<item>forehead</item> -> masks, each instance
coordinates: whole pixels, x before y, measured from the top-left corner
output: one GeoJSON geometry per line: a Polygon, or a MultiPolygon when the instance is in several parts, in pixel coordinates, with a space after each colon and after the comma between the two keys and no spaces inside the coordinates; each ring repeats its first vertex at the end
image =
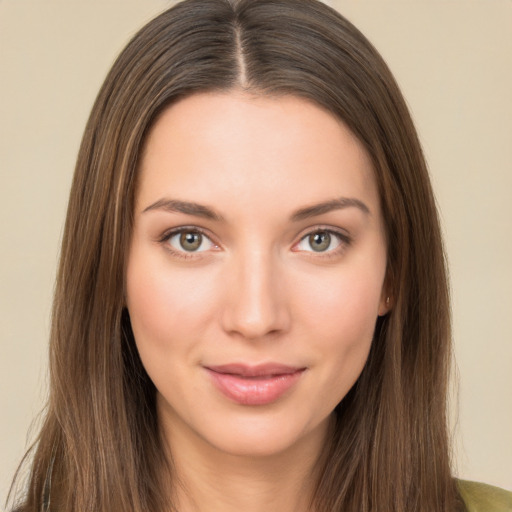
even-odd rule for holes
{"type": "Polygon", "coordinates": [[[368,155],[359,141],[341,121],[327,111],[307,100],[293,96],[272,97],[251,95],[240,92],[223,93],[201,93],[185,98],[164,111],[151,130],[147,139],[141,161],[137,202],[137,208],[166,194],[183,199],[192,199],[203,203],[221,202],[224,207],[239,204],[258,206],[258,200],[293,208],[298,204],[319,201],[338,196],[355,196],[377,206],[378,200],[372,164],[368,155]]]}

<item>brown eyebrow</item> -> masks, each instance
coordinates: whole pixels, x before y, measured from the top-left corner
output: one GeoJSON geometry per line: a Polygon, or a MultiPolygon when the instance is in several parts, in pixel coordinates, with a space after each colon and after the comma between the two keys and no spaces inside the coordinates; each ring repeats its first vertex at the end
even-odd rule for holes
{"type": "Polygon", "coordinates": [[[358,199],[343,197],[323,202],[300,209],[293,213],[290,219],[295,222],[330,212],[330,211],[342,209],[350,207],[355,207],[359,209],[367,215],[371,214],[370,210],[367,205],[358,199]]]}
{"type": "MultiPolygon", "coordinates": [[[[154,210],[160,209],[171,212],[178,212],[217,221],[222,221],[223,217],[219,214],[209,207],[194,202],[163,198],[145,208],[142,213],[154,210]]],[[[355,198],[347,198],[344,197],[323,202],[299,209],[291,215],[291,220],[295,222],[330,212],[330,211],[342,209],[350,207],[356,207],[369,216],[370,211],[366,204],[355,198]]]]}
{"type": "Polygon", "coordinates": [[[204,205],[192,202],[172,199],[161,199],[145,208],[142,213],[158,209],[160,209],[171,212],[178,212],[211,220],[220,221],[224,219],[212,209],[204,205]]]}

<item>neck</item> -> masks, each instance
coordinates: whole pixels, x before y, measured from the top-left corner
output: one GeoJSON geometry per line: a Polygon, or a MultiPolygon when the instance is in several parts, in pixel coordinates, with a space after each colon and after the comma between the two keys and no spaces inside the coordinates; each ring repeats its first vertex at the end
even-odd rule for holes
{"type": "Polygon", "coordinates": [[[168,449],[172,454],[173,482],[172,489],[173,501],[180,512],[312,512],[311,502],[317,479],[316,468],[326,435],[327,425],[320,427],[320,432],[314,432],[299,444],[279,453],[261,456],[232,454],[221,451],[199,438],[191,439],[187,436],[181,437],[179,430],[173,429],[172,436],[166,435],[168,449]]]}

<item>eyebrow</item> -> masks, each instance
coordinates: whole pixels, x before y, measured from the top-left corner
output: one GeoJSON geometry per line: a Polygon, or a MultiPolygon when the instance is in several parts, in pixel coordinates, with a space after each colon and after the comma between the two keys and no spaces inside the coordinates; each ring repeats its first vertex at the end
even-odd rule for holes
{"type": "Polygon", "coordinates": [[[212,209],[204,205],[193,202],[170,199],[164,199],[159,200],[145,208],[142,213],[145,213],[149,211],[161,209],[170,212],[177,212],[204,218],[211,220],[220,221],[224,219],[212,209]]]}
{"type": "MultiPolygon", "coordinates": [[[[353,207],[357,208],[367,215],[371,213],[367,205],[358,199],[354,198],[341,197],[341,198],[334,199],[322,202],[296,210],[290,217],[292,222],[296,222],[337,210],[353,207]]],[[[142,213],[155,210],[162,210],[170,212],[177,212],[204,218],[211,220],[220,221],[224,220],[222,216],[209,207],[198,203],[173,199],[162,198],[145,208],[142,213]]]]}
{"type": "Polygon", "coordinates": [[[295,222],[303,220],[337,210],[353,207],[357,208],[367,215],[371,214],[370,210],[367,205],[358,199],[354,198],[341,197],[339,198],[319,203],[300,209],[294,212],[291,217],[291,220],[295,222]]]}

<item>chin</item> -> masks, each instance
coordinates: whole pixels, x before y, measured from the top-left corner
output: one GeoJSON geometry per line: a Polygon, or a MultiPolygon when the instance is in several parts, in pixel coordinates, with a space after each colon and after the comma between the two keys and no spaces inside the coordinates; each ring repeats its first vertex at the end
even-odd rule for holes
{"type": "Polygon", "coordinates": [[[297,418],[291,417],[284,421],[271,416],[267,418],[261,417],[253,418],[238,418],[231,421],[227,418],[218,425],[210,424],[207,432],[195,432],[214,449],[231,456],[253,458],[263,458],[274,457],[300,448],[305,445],[316,445],[319,449],[323,445],[330,415],[318,423],[310,421],[301,421],[297,418]]]}

